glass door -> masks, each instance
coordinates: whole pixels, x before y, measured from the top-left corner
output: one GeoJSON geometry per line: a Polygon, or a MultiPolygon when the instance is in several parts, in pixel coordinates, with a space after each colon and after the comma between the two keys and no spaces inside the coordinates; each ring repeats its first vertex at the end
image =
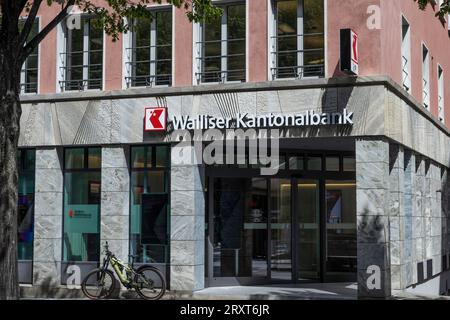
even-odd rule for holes
{"type": "Polygon", "coordinates": [[[319,180],[312,180],[294,179],[294,184],[297,188],[294,188],[294,218],[296,229],[295,240],[296,246],[295,250],[296,272],[296,277],[298,281],[311,280],[319,280],[320,276],[320,213],[319,180]]]}
{"type": "Polygon", "coordinates": [[[326,254],[326,281],[355,281],[357,269],[357,246],[356,223],[356,184],[354,180],[340,181],[326,180],[326,237],[327,241],[326,254]]]}
{"type": "Polygon", "coordinates": [[[270,198],[270,233],[269,237],[270,241],[270,267],[271,279],[276,281],[285,280],[292,281],[292,231],[291,192],[291,179],[271,179],[270,198]]]}

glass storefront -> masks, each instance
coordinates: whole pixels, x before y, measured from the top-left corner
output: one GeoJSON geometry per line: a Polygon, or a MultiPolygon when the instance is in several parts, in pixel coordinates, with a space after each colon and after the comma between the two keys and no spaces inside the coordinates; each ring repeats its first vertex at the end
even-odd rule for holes
{"type": "Polygon", "coordinates": [[[63,240],[63,262],[88,262],[94,265],[98,263],[100,256],[100,206],[101,184],[101,148],[93,147],[89,148],[68,148],[64,150],[64,181],[63,240]]]}
{"type": "Polygon", "coordinates": [[[213,203],[208,206],[207,222],[207,242],[212,244],[207,251],[207,260],[212,266],[207,266],[206,275],[211,284],[237,281],[241,284],[271,282],[336,281],[356,281],[356,189],[354,165],[354,155],[326,154],[284,154],[279,158],[285,164],[275,177],[259,177],[259,170],[251,166],[215,166],[207,169],[209,199],[213,203]]]}
{"type": "Polygon", "coordinates": [[[130,253],[139,257],[134,261],[140,263],[169,263],[169,185],[170,155],[170,147],[165,145],[157,145],[155,146],[137,146],[131,148],[131,173],[130,238],[130,253]]]}
{"type": "Polygon", "coordinates": [[[32,279],[32,271],[34,228],[34,202],[35,180],[35,149],[23,149],[18,151],[18,166],[19,176],[18,199],[18,249],[19,271],[19,281],[22,283],[31,283],[32,279]]]}

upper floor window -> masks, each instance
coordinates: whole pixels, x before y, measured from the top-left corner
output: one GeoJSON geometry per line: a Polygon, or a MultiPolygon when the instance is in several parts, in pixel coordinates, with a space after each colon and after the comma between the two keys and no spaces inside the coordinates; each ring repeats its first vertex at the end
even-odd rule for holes
{"type": "Polygon", "coordinates": [[[324,5],[323,0],[274,0],[272,9],[274,17],[274,25],[272,29],[271,42],[271,53],[270,58],[272,78],[293,78],[316,77],[323,77],[325,73],[324,44],[324,5]]]}
{"type": "Polygon", "coordinates": [[[410,28],[409,24],[403,16],[402,19],[402,45],[401,49],[402,55],[402,84],[404,88],[407,92],[410,92],[411,86],[411,46],[410,48],[411,42],[410,28]]]}
{"type": "Polygon", "coordinates": [[[61,91],[97,89],[102,89],[103,85],[103,28],[94,18],[86,17],[82,17],[81,22],[81,28],[65,28],[64,33],[65,50],[61,54],[62,65],[61,70],[63,80],[60,83],[61,91]]]}
{"type": "Polygon", "coordinates": [[[439,120],[444,123],[444,76],[444,72],[441,66],[439,64],[438,67],[438,112],[439,120]]]}
{"type": "Polygon", "coordinates": [[[199,30],[199,40],[196,44],[197,56],[197,70],[196,75],[197,81],[202,83],[221,82],[244,82],[246,79],[246,10],[245,3],[232,3],[234,4],[222,5],[223,15],[213,21],[201,24],[199,30]]]}
{"type": "Polygon", "coordinates": [[[133,21],[131,36],[128,39],[128,46],[126,49],[126,72],[127,74],[125,78],[127,87],[163,85],[172,85],[172,11],[170,10],[158,10],[154,11],[152,20],[144,19],[137,19],[133,21]]]}
{"type": "Polygon", "coordinates": [[[428,48],[424,45],[422,47],[422,80],[422,92],[423,104],[426,109],[429,109],[430,105],[430,72],[430,61],[429,52],[428,48]]]}
{"type": "MultiPolygon", "coordinates": [[[[21,72],[21,77],[20,81],[21,89],[21,93],[38,93],[38,81],[39,47],[36,48],[28,57],[22,67],[21,72]]],[[[28,39],[32,39],[38,34],[39,30],[39,18],[36,18],[28,36],[28,39]]],[[[19,25],[19,29],[23,28],[25,20],[20,20],[19,25]]]]}

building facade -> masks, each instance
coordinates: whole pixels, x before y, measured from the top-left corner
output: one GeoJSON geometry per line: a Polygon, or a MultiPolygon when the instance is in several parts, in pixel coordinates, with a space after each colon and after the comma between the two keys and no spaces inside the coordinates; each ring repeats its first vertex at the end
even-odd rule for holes
{"type": "MultiPolygon", "coordinates": [[[[19,258],[20,280],[33,295],[45,295],[47,291],[65,289],[100,263],[104,241],[121,260],[128,261],[130,253],[139,256],[137,263],[152,263],[165,273],[171,290],[190,292],[210,286],[237,284],[357,281],[359,298],[387,298],[397,290],[443,294],[449,291],[449,183],[450,151],[448,70],[450,43],[448,25],[435,18],[433,10],[420,11],[412,0],[250,0],[215,2],[225,10],[221,18],[208,24],[190,24],[183,10],[166,5],[149,6],[155,15],[152,22],[130,21],[135,28],[114,43],[90,18],[75,12],[49,35],[23,66],[19,202],[19,258]],[[202,157],[213,141],[236,142],[227,134],[237,128],[239,114],[249,121],[242,129],[249,139],[242,149],[232,144],[230,161],[205,162],[202,157]],[[357,76],[342,72],[340,30],[350,28],[357,34],[357,76]],[[277,150],[276,169],[272,175],[262,174],[265,163],[254,162],[251,141],[270,143],[270,151],[277,150]],[[216,138],[204,134],[206,127],[215,129],[216,138]]],[[[35,32],[44,26],[58,10],[57,6],[41,10],[35,32]]]]}

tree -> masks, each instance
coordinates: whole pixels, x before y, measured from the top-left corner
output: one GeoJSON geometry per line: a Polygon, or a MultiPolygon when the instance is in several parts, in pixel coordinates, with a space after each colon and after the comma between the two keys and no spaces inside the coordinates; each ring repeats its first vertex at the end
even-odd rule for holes
{"type": "MultiPolygon", "coordinates": [[[[444,23],[445,22],[445,18],[448,13],[450,13],[450,0],[443,0],[442,3],[439,8],[437,8],[436,16],[444,23]]],[[[438,2],[437,0],[415,0],[413,1],[418,2],[419,8],[424,11],[429,4],[435,9],[436,9],[438,2]]]]}
{"type": "MultiPolygon", "coordinates": [[[[130,28],[128,22],[134,18],[147,19],[152,19],[151,13],[147,9],[147,5],[153,2],[161,3],[161,0],[6,0],[0,0],[0,152],[0,299],[17,299],[19,295],[17,257],[17,213],[18,191],[17,149],[20,130],[21,105],[20,100],[20,74],[23,63],[39,44],[56,26],[67,18],[73,6],[86,13],[94,15],[98,18],[96,22],[103,26],[106,33],[116,40],[122,32],[127,32],[130,28]],[[61,7],[51,22],[30,39],[31,31],[39,10],[52,5],[61,7]]],[[[187,16],[191,21],[209,20],[221,14],[221,10],[211,5],[211,0],[166,0],[166,2],[180,8],[185,8],[187,16]]]]}

